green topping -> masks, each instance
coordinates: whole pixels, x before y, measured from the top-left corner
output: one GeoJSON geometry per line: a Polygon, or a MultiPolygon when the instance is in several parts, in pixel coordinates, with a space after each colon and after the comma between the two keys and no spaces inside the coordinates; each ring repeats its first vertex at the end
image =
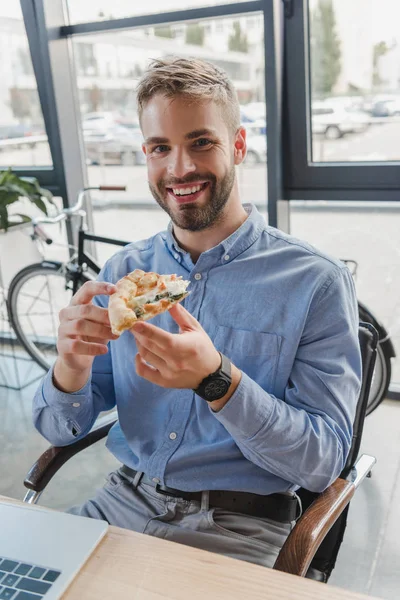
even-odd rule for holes
{"type": "Polygon", "coordinates": [[[182,293],[177,295],[172,295],[167,292],[165,292],[155,296],[154,300],[148,301],[147,300],[146,304],[149,304],[157,302],[162,299],[167,299],[167,298],[172,301],[176,301],[180,299],[186,295],[186,293],[182,293]]]}
{"type": "Polygon", "coordinates": [[[183,293],[176,295],[171,295],[170,298],[171,301],[176,301],[182,298],[186,295],[186,291],[185,293],[183,293]]]}

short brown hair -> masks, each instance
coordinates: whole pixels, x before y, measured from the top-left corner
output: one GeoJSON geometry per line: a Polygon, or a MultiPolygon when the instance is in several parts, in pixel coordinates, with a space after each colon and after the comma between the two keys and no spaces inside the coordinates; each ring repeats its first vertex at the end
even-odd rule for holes
{"type": "Polygon", "coordinates": [[[235,88],[225,71],[218,67],[201,59],[195,58],[168,57],[153,60],[141,78],[136,89],[139,120],[141,120],[143,110],[148,101],[158,93],[168,98],[172,98],[179,95],[185,96],[194,101],[213,100],[223,108],[229,128],[236,132],[240,125],[240,108],[235,88]]]}

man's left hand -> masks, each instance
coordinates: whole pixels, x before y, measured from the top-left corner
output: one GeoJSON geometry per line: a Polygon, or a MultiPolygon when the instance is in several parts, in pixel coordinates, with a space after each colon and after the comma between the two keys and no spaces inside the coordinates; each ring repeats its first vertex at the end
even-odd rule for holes
{"type": "Polygon", "coordinates": [[[179,334],[172,334],[146,322],[139,322],[132,327],[131,331],[135,338],[138,350],[136,357],[136,373],[151,382],[166,388],[175,388],[196,389],[204,378],[217,370],[221,364],[221,358],[208,335],[196,319],[181,304],[176,304],[168,311],[179,326],[179,334]]]}

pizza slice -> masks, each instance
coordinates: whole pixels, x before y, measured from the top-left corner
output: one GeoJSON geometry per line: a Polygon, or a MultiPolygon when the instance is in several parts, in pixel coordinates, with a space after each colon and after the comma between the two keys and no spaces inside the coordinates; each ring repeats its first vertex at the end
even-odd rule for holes
{"type": "Polygon", "coordinates": [[[110,322],[113,334],[119,335],[124,331],[131,328],[135,322],[147,320],[170,309],[173,305],[182,300],[190,293],[185,290],[190,282],[186,281],[174,274],[170,275],[162,275],[152,272],[147,272],[137,269],[120,279],[116,284],[117,291],[110,296],[108,310],[110,322]]]}

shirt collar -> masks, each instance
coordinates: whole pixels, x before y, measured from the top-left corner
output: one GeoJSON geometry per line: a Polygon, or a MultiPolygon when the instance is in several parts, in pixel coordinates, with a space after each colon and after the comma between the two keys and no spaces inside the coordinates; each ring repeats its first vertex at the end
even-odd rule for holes
{"type": "MultiPolygon", "coordinates": [[[[203,253],[201,256],[210,255],[224,263],[229,262],[250,247],[266,227],[266,221],[253,204],[243,204],[243,207],[249,216],[240,227],[232,234],[218,245],[203,253]]],[[[170,222],[167,229],[165,238],[166,244],[169,250],[173,255],[178,254],[182,259],[189,254],[180,247],[173,233],[173,224],[170,222]]]]}

